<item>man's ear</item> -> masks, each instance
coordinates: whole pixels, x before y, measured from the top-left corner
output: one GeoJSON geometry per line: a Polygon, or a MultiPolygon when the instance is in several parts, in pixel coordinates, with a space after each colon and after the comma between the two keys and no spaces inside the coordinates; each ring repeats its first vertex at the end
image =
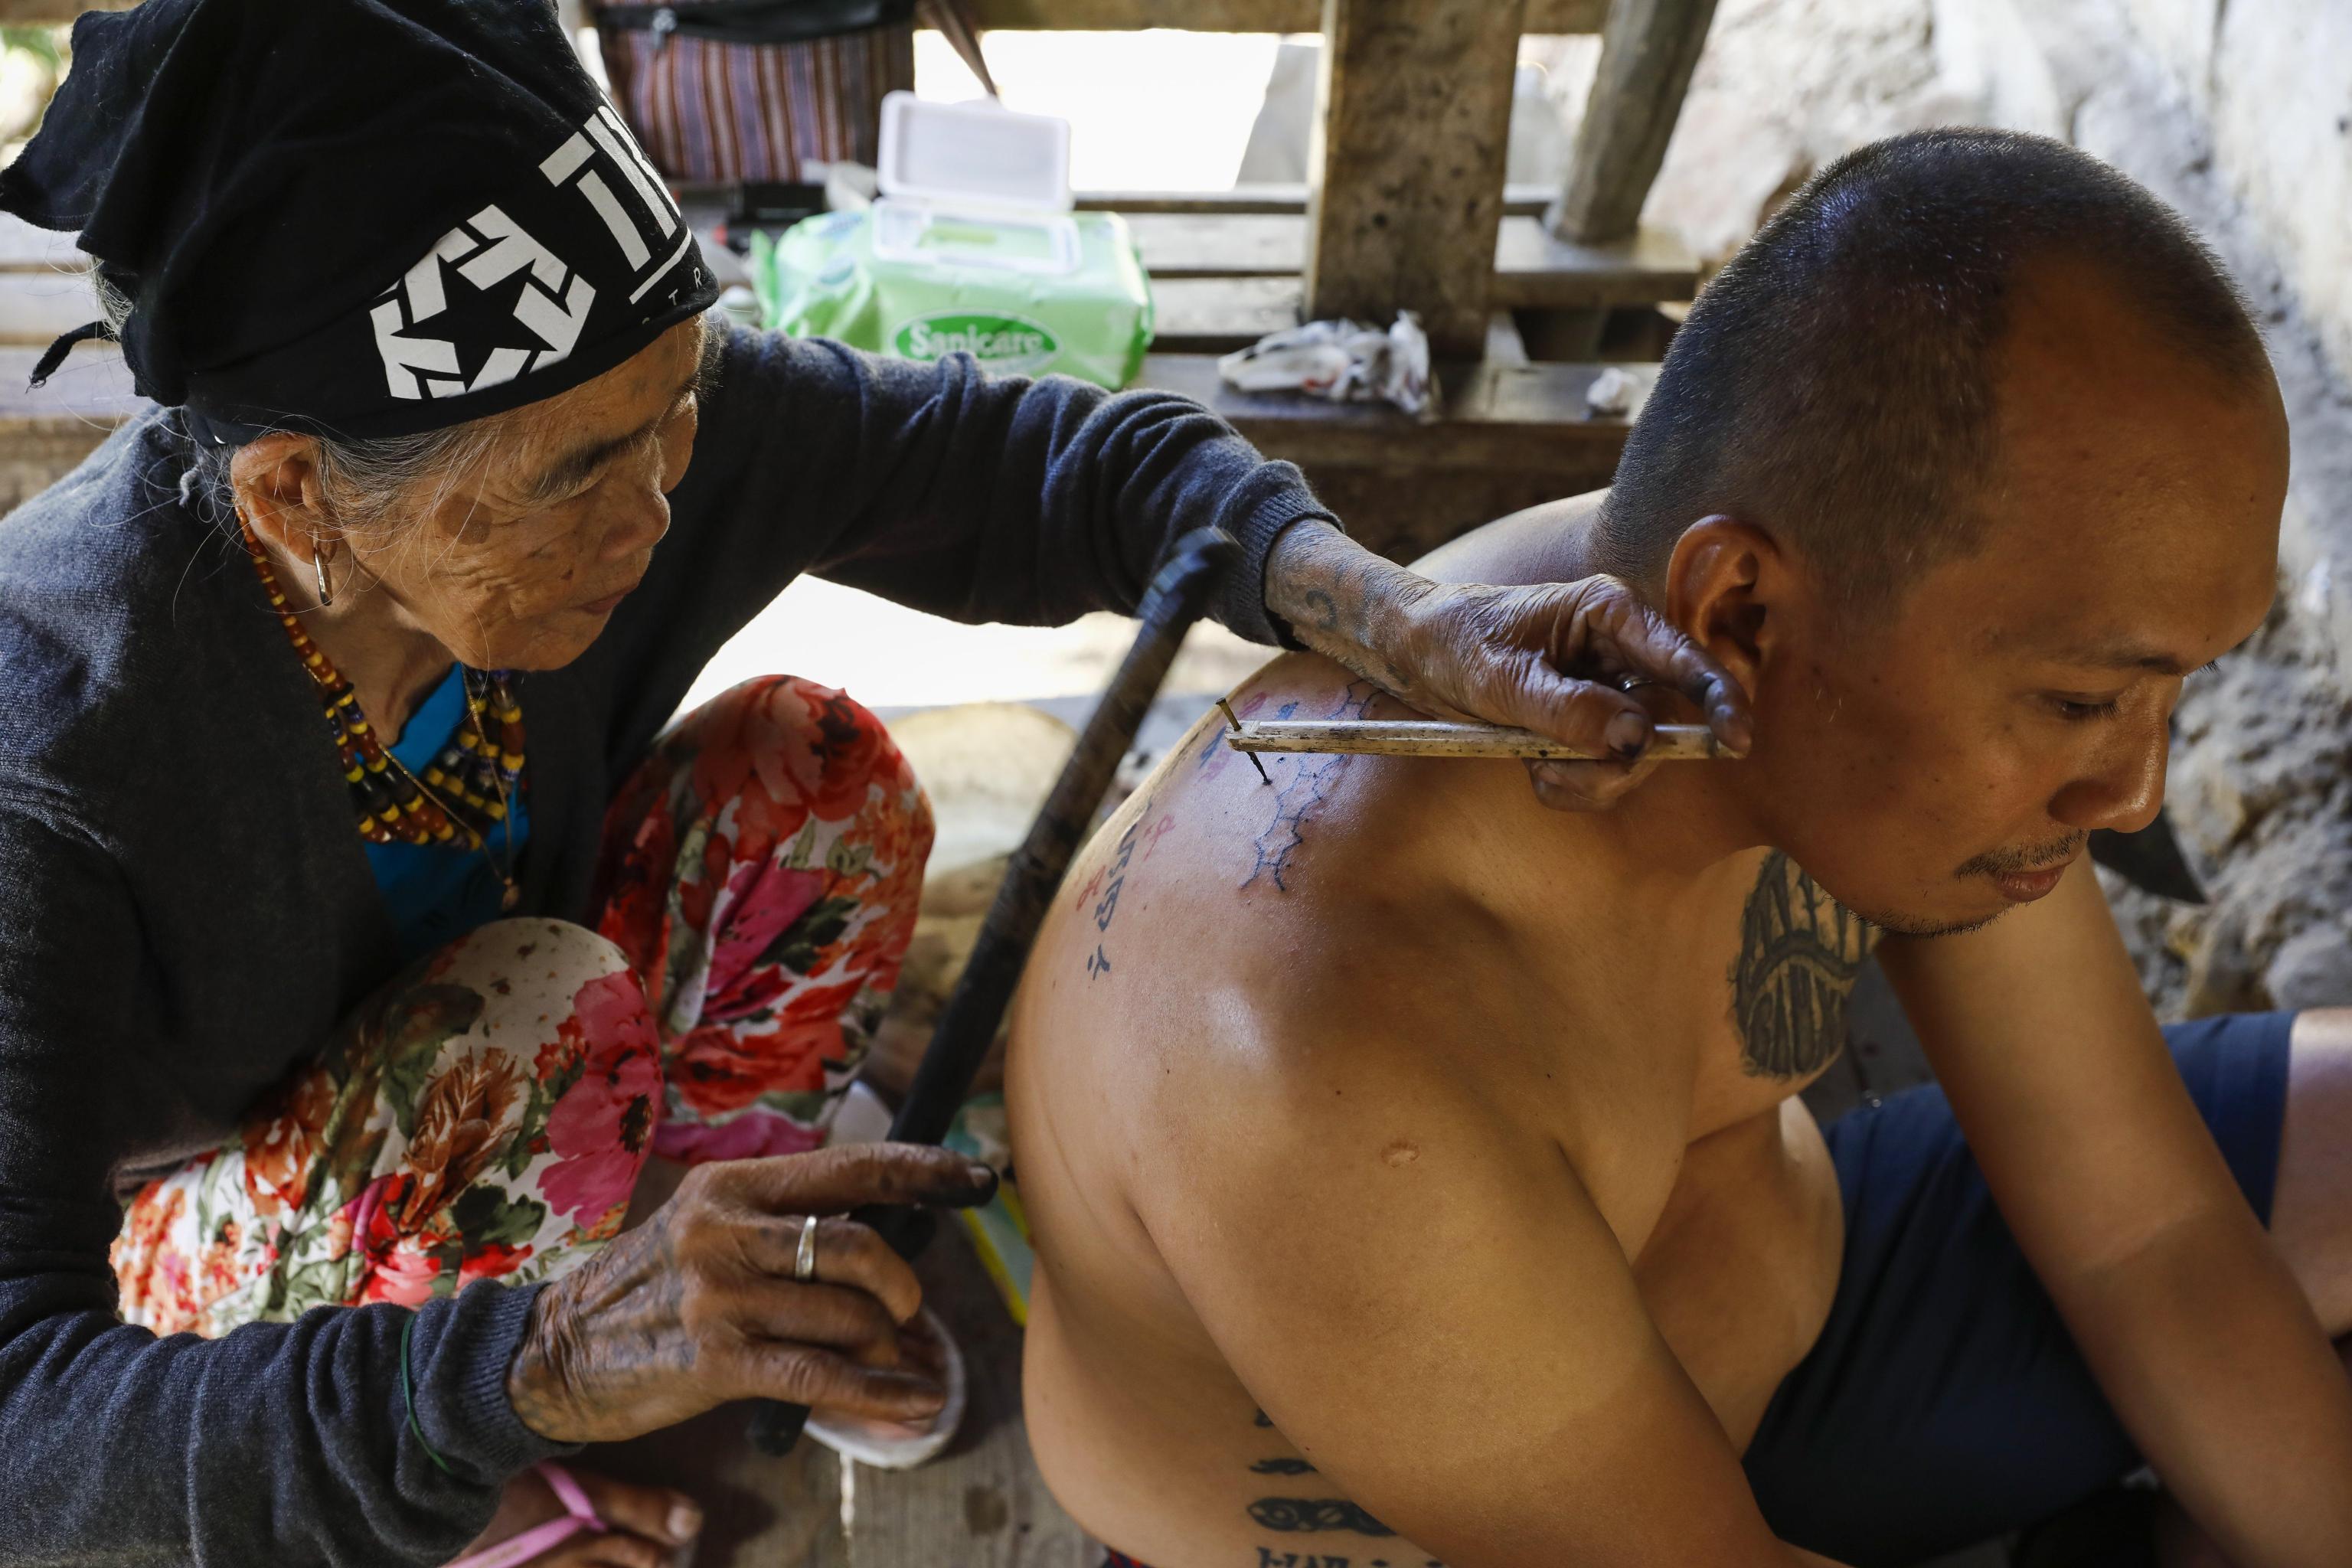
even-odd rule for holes
{"type": "Polygon", "coordinates": [[[282,432],[266,435],[238,448],[231,458],[228,479],[238,510],[258,537],[286,555],[307,565],[322,544],[331,554],[341,537],[323,504],[314,437],[282,432]]]}
{"type": "Polygon", "coordinates": [[[1664,610],[1668,618],[1716,658],[1752,695],[1759,690],[1760,672],[1781,629],[1774,613],[1786,608],[1787,560],[1778,542],[1765,530],[1726,514],[1707,516],[1683,531],[1667,565],[1664,610]]]}

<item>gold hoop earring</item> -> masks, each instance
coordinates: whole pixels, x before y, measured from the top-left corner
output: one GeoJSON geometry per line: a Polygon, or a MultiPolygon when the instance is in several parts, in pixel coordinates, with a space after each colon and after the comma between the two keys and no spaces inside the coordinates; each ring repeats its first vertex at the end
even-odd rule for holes
{"type": "Polygon", "coordinates": [[[324,552],[314,536],[313,546],[313,563],[319,605],[322,608],[331,606],[333,601],[327,575],[324,552]]]}

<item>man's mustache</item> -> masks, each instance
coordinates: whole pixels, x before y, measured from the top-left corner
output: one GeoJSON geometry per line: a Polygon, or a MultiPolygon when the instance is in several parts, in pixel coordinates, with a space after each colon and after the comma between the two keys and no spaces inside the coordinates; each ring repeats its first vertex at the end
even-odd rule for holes
{"type": "Polygon", "coordinates": [[[1990,851],[1964,862],[1956,873],[1962,878],[1983,875],[1997,876],[2038,870],[2066,862],[2076,855],[2087,841],[2087,833],[2077,832],[2043,846],[1990,851]]]}

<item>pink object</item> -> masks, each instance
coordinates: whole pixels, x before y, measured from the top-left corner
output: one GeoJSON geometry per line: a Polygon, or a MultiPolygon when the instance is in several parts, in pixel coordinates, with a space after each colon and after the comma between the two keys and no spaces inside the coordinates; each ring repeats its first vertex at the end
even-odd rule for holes
{"type": "Polygon", "coordinates": [[[529,1529],[495,1546],[457,1560],[447,1568],[517,1568],[549,1551],[584,1529],[602,1533],[609,1528],[578,1483],[566,1470],[551,1462],[541,1462],[535,1468],[566,1510],[565,1515],[529,1529]]]}

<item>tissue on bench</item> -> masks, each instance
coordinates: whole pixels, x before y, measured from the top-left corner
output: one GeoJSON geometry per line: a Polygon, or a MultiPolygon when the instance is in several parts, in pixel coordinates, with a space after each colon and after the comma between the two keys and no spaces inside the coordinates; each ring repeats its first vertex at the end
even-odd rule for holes
{"type": "Polygon", "coordinates": [[[1385,331],[1345,320],[1319,321],[1269,334],[1250,347],[1225,355],[1219,360],[1219,374],[1226,384],[1245,392],[1294,390],[1336,401],[1385,400],[1410,414],[1420,415],[1430,405],[1430,362],[1427,338],[1412,311],[1400,311],[1396,322],[1385,331]]]}

